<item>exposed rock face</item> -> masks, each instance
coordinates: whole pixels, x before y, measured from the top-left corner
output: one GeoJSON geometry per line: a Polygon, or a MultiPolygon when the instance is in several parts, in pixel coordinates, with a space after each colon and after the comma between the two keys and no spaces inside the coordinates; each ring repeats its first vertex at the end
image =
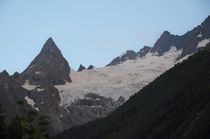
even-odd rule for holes
{"type": "MultiPolygon", "coordinates": [[[[11,76],[4,70],[0,75],[0,105],[4,108],[3,110],[7,116],[8,124],[15,116],[15,115],[23,113],[23,110],[15,104],[19,101],[23,101],[27,104],[30,109],[33,109],[44,115],[49,116],[50,120],[50,124],[48,130],[51,135],[56,134],[63,131],[63,130],[73,126],[82,124],[97,118],[103,117],[107,115],[122,104],[126,99],[122,98],[117,101],[107,97],[103,97],[98,95],[92,94],[87,94],[84,99],[80,99],[76,100],[71,106],[65,107],[60,105],[61,99],[58,91],[55,87],[55,85],[60,85],[66,83],[66,81],[71,81],[69,75],[70,70],[69,66],[67,62],[63,57],[60,51],[56,46],[53,40],[50,37],[47,41],[38,56],[33,60],[29,66],[24,72],[20,74],[17,72],[11,76]]],[[[92,69],[95,67],[91,64],[88,69],[92,69]]]]}
{"type": "MultiPolygon", "coordinates": [[[[44,45],[41,51],[38,55],[31,63],[26,70],[22,73],[20,75],[16,73],[13,77],[14,78],[18,81],[22,81],[22,87],[29,91],[27,95],[29,98],[33,100],[34,104],[34,108],[38,110],[42,114],[49,116],[51,121],[50,123],[49,130],[52,134],[55,134],[64,130],[64,126],[63,124],[65,120],[63,116],[60,115],[66,115],[66,112],[63,107],[60,107],[60,98],[58,90],[53,86],[55,85],[59,85],[64,84],[67,82],[71,82],[70,75],[69,77],[70,69],[69,65],[68,63],[62,55],[61,51],[58,49],[55,43],[52,39],[53,38],[49,38],[44,45]]],[[[66,123],[69,124],[71,123],[66,123]]]]}
{"type": "Polygon", "coordinates": [[[69,64],[68,63],[64,58],[61,53],[61,52],[57,47],[52,38],[49,38],[44,45],[41,51],[38,56],[34,59],[25,71],[21,74],[25,80],[26,79],[30,81],[29,82],[32,84],[44,84],[42,83],[48,84],[52,84],[56,85],[61,84],[65,84],[67,80],[67,82],[71,82],[71,80],[69,76],[70,70],[69,64]]]}
{"type": "Polygon", "coordinates": [[[89,70],[91,70],[95,67],[92,65],[88,65],[90,66],[86,69],[89,70]]]}
{"type": "Polygon", "coordinates": [[[151,47],[147,46],[145,46],[141,49],[140,50],[137,54],[139,58],[141,58],[145,57],[147,53],[151,50],[151,47]]]}
{"type": "Polygon", "coordinates": [[[132,60],[136,59],[137,55],[137,53],[135,51],[131,50],[127,50],[125,53],[120,56],[117,57],[113,60],[111,60],[113,61],[106,66],[116,65],[126,61],[127,60],[132,60]]]}
{"type": "Polygon", "coordinates": [[[78,69],[79,73],[80,72],[86,69],[85,66],[84,67],[81,63],[78,69]]]}
{"type": "Polygon", "coordinates": [[[28,92],[27,90],[23,89],[19,83],[12,79],[6,71],[2,71],[4,72],[0,73],[0,103],[2,111],[6,118],[6,123],[12,122],[10,121],[17,115],[22,113],[23,112],[22,109],[20,109],[16,103],[19,101],[24,101],[24,98],[28,92]]]}
{"type": "Polygon", "coordinates": [[[48,126],[49,134],[55,134],[60,132],[64,130],[63,127],[64,119],[59,115],[64,114],[65,114],[65,110],[61,107],[59,106],[60,102],[60,98],[59,93],[56,88],[52,85],[47,85],[45,84],[44,86],[40,85],[28,85],[33,87],[35,88],[29,89],[28,89],[24,86],[21,85],[19,78],[19,74],[17,72],[15,75],[11,76],[5,71],[3,71],[0,75],[0,102],[1,108],[6,119],[5,119],[7,124],[10,124],[11,120],[15,118],[16,114],[17,115],[23,114],[26,109],[33,109],[44,115],[49,116],[50,120],[50,125],[48,126]],[[25,102],[25,103],[27,107],[22,107],[17,104],[19,102],[25,102]]]}
{"type": "Polygon", "coordinates": [[[1,80],[5,80],[9,78],[9,75],[7,71],[5,70],[0,73],[0,78],[1,80]]]}
{"type": "Polygon", "coordinates": [[[122,97],[119,98],[119,100],[115,101],[111,98],[100,96],[96,94],[90,93],[88,94],[86,94],[84,99],[79,99],[72,103],[71,106],[66,107],[66,109],[68,112],[68,117],[70,118],[66,118],[69,123],[71,123],[71,127],[72,126],[80,125],[86,123],[95,119],[101,118],[106,116],[109,114],[118,107],[125,102],[125,99],[122,97]]]}
{"type": "Polygon", "coordinates": [[[200,42],[205,39],[209,40],[210,36],[210,16],[208,17],[207,17],[203,23],[192,30],[188,32],[181,36],[170,34],[171,33],[167,31],[163,32],[163,33],[157,41],[151,51],[151,52],[155,53],[156,52],[160,55],[167,51],[173,46],[174,46],[178,49],[183,49],[182,57],[195,52],[200,49],[202,49],[198,47],[199,42],[200,42]]]}
{"type": "Polygon", "coordinates": [[[35,108],[38,109],[41,114],[49,116],[50,120],[49,131],[53,133],[49,133],[51,134],[55,134],[60,132],[64,130],[64,126],[63,124],[65,120],[61,115],[63,115],[67,112],[59,105],[60,103],[60,98],[58,90],[53,86],[51,85],[47,85],[41,86],[43,85],[38,85],[35,89],[31,90],[28,94],[28,97],[33,100],[35,104],[34,105],[35,108]]]}

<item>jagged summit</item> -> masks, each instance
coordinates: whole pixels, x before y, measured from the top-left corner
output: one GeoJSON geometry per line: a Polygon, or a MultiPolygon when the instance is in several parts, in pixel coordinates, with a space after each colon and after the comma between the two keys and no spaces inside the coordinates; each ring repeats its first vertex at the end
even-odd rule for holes
{"type": "Polygon", "coordinates": [[[119,64],[124,62],[128,60],[133,60],[137,57],[137,53],[135,51],[131,50],[127,50],[127,51],[114,59],[106,66],[111,66],[119,64]]]}
{"type": "Polygon", "coordinates": [[[147,46],[145,46],[141,49],[140,50],[137,54],[138,54],[138,57],[142,58],[146,56],[146,55],[151,49],[151,47],[147,46]]]}
{"type": "Polygon", "coordinates": [[[61,52],[56,45],[53,39],[52,38],[51,36],[45,43],[41,51],[42,54],[47,53],[61,53],[61,52]]]}
{"type": "Polygon", "coordinates": [[[77,71],[80,72],[84,70],[86,70],[85,65],[84,67],[81,63],[77,71]]]}
{"type": "Polygon", "coordinates": [[[71,82],[71,80],[69,76],[70,70],[70,68],[68,62],[66,61],[58,47],[56,45],[52,38],[50,37],[46,42],[43,47],[41,51],[22,74],[25,80],[29,80],[29,82],[33,84],[45,83],[60,84],[64,84],[66,81],[71,82]]]}
{"type": "Polygon", "coordinates": [[[186,32],[185,34],[180,36],[171,34],[170,32],[166,31],[165,30],[155,44],[151,51],[152,53],[156,53],[156,52],[160,55],[161,55],[166,52],[173,46],[177,48],[178,49],[182,49],[183,53],[182,51],[181,57],[183,57],[189,54],[195,53],[197,51],[206,45],[210,40],[210,16],[208,16],[201,24],[190,31],[186,32]]]}
{"type": "Polygon", "coordinates": [[[9,77],[9,73],[5,70],[1,72],[0,75],[0,79],[4,79],[9,77]]]}
{"type": "Polygon", "coordinates": [[[95,68],[94,67],[93,65],[89,65],[87,69],[87,70],[91,70],[95,68]]]}

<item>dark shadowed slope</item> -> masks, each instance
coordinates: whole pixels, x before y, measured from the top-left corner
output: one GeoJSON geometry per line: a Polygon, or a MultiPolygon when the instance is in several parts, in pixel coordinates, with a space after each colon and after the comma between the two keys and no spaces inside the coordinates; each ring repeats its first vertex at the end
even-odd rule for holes
{"type": "Polygon", "coordinates": [[[210,45],[209,43],[205,50],[200,51],[182,63],[169,70],[129,99],[125,104],[120,107],[109,116],[105,118],[77,127],[70,129],[57,136],[60,139],[178,139],[176,138],[183,139],[209,139],[210,137],[209,130],[210,132],[210,45]]]}

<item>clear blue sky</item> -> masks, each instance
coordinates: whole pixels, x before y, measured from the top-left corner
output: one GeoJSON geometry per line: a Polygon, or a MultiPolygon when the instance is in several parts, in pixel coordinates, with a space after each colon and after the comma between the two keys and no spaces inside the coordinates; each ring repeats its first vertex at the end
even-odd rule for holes
{"type": "Polygon", "coordinates": [[[107,64],[115,57],[119,55],[127,49],[131,49],[137,51],[145,45],[152,46],[164,30],[170,31],[171,33],[181,35],[198,25],[210,14],[210,0],[0,0],[0,71],[6,69],[11,74],[17,71],[21,72],[28,66],[33,59],[40,51],[45,41],[51,36],[54,40],[73,69],[77,69],[80,63],[86,66],[92,64],[98,67],[101,67],[107,64]]]}

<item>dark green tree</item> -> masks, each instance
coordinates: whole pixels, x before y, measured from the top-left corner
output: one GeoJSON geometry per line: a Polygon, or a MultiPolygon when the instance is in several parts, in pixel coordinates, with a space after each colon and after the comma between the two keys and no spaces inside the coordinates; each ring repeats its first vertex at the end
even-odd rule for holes
{"type": "MultiPolygon", "coordinates": [[[[9,139],[48,139],[49,137],[47,133],[47,126],[49,123],[49,119],[47,116],[43,116],[37,113],[37,111],[33,110],[29,110],[20,115],[16,116],[13,120],[11,124],[8,129],[8,133],[9,139]]],[[[25,107],[26,104],[21,102],[18,102],[18,105],[22,106],[20,107],[25,107]]]]}
{"type": "Polygon", "coordinates": [[[3,113],[1,110],[1,105],[0,108],[0,138],[2,139],[6,138],[6,126],[4,122],[4,117],[2,113],[3,113]]]}

